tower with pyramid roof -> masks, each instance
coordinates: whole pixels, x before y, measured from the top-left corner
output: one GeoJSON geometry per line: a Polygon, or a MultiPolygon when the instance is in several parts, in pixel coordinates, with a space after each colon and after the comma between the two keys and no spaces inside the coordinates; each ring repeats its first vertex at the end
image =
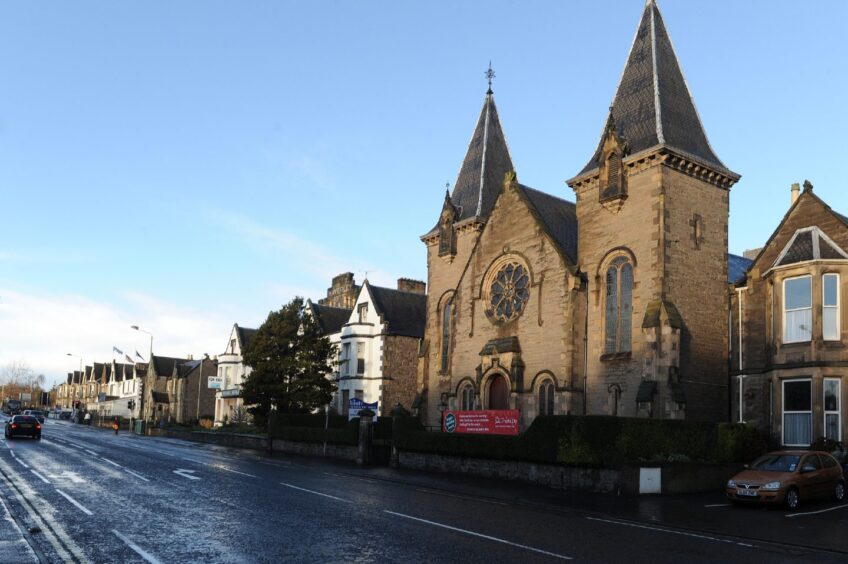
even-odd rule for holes
{"type": "Polygon", "coordinates": [[[568,182],[577,198],[579,264],[588,281],[587,392],[587,412],[671,418],[723,420],[727,407],[727,237],[729,190],[740,177],[725,166],[711,147],[655,0],[647,0],[598,145],[585,167],[568,182]]]}

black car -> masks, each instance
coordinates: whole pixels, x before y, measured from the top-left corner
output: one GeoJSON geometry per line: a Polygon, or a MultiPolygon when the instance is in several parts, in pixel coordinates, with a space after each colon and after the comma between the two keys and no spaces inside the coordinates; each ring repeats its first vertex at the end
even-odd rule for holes
{"type": "Polygon", "coordinates": [[[15,415],[6,421],[5,430],[5,436],[8,440],[18,436],[28,436],[37,440],[41,440],[41,425],[38,420],[34,417],[26,415],[15,415]]]}
{"type": "Polygon", "coordinates": [[[39,410],[26,410],[21,414],[32,416],[36,418],[39,422],[43,425],[45,417],[43,412],[39,410]]]}

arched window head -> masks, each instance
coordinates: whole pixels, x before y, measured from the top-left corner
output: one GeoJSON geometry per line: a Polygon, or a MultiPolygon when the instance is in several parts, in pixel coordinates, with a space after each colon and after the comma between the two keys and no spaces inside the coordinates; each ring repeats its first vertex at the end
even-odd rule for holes
{"type": "Polygon", "coordinates": [[[475,405],[475,392],[474,388],[471,384],[467,384],[461,388],[460,396],[461,410],[465,411],[469,411],[474,409],[475,405]]]}
{"type": "Polygon", "coordinates": [[[632,304],[633,268],[628,258],[620,256],[612,261],[606,271],[605,284],[605,342],[604,353],[609,354],[631,352],[632,304]]]}
{"type": "Polygon", "coordinates": [[[492,321],[502,323],[511,321],[519,317],[525,309],[530,296],[530,273],[524,261],[516,256],[504,256],[493,264],[489,273],[484,280],[483,289],[487,306],[486,312],[492,321]]]}
{"type": "Polygon", "coordinates": [[[445,300],[442,309],[442,326],[441,330],[442,334],[441,345],[441,372],[446,373],[449,367],[451,335],[451,328],[453,305],[453,295],[445,300]]]}
{"type": "Polygon", "coordinates": [[[540,384],[538,392],[538,399],[539,415],[554,415],[554,394],[555,390],[554,381],[547,379],[540,384]]]}

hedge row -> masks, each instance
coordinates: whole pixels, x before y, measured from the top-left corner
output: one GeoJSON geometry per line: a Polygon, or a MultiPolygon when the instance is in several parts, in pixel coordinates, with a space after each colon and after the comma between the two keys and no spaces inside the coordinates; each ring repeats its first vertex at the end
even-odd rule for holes
{"type": "Polygon", "coordinates": [[[484,436],[426,432],[417,421],[408,418],[395,421],[395,444],[402,450],[461,456],[581,466],[618,467],[627,462],[697,461],[734,462],[750,460],[767,450],[767,442],[756,430],[742,425],[602,416],[539,416],[522,436],[484,436]]]}
{"type": "Polygon", "coordinates": [[[358,419],[348,422],[346,417],[330,416],[329,427],[325,429],[325,415],[295,414],[278,414],[270,418],[269,425],[269,436],[274,439],[302,442],[310,442],[321,443],[326,441],[331,444],[357,445],[358,441],[358,419]]]}

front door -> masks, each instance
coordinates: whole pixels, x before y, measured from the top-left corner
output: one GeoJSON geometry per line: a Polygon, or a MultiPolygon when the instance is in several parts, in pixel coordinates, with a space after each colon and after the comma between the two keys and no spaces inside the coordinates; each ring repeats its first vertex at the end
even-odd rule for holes
{"type": "Polygon", "coordinates": [[[509,404],[509,390],[506,378],[502,375],[498,375],[493,377],[489,385],[489,409],[494,410],[506,410],[510,409],[509,404]]]}

